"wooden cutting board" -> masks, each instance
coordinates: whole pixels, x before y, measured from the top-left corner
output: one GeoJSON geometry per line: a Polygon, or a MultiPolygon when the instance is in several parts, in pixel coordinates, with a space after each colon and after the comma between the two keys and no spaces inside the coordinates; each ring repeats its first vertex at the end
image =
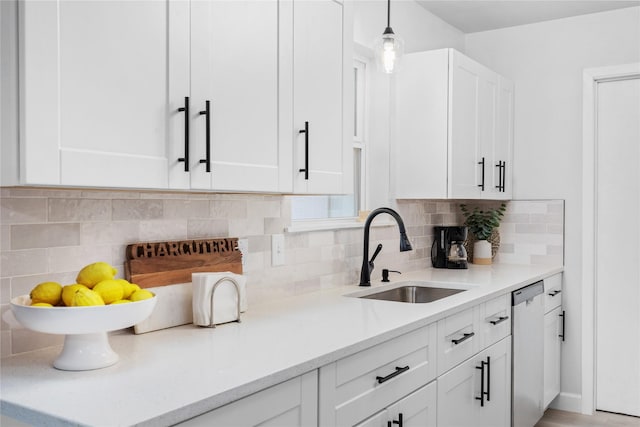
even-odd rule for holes
{"type": "Polygon", "coordinates": [[[209,239],[157,242],[139,243],[128,245],[126,249],[125,275],[127,280],[138,285],[143,288],[164,286],[173,284],[191,282],[191,274],[195,272],[211,272],[228,271],[242,275],[242,254],[238,248],[238,238],[214,238],[209,239]]]}
{"type": "Polygon", "coordinates": [[[133,327],[136,334],[193,323],[191,274],[195,272],[221,272],[228,271],[242,275],[242,254],[238,248],[238,238],[213,238],[208,239],[139,243],[128,245],[126,249],[125,276],[127,280],[155,293],[158,299],[154,310],[149,318],[133,327]]]}

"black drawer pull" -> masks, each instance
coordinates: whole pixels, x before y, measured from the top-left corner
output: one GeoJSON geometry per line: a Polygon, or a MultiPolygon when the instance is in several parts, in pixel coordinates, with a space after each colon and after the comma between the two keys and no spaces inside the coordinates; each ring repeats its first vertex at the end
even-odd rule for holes
{"type": "Polygon", "coordinates": [[[481,173],[482,171],[481,175],[482,181],[481,179],[481,184],[476,185],[481,188],[481,191],[485,191],[485,159],[486,158],[482,157],[482,160],[477,164],[482,166],[481,173]]]}
{"type": "Polygon", "coordinates": [[[185,119],[184,130],[184,156],[177,159],[178,162],[184,162],[184,171],[189,173],[189,141],[190,137],[189,126],[190,119],[189,102],[189,97],[184,97],[184,107],[178,108],[177,112],[184,112],[185,119]]]}
{"type": "Polygon", "coordinates": [[[495,320],[491,320],[489,323],[493,324],[491,325],[496,325],[501,323],[509,319],[509,317],[507,316],[500,316],[499,318],[495,320]]]}
{"type": "Polygon", "coordinates": [[[211,136],[210,119],[211,115],[210,110],[210,101],[206,99],[205,104],[205,110],[199,112],[200,115],[205,115],[206,122],[205,123],[205,140],[206,144],[205,151],[205,159],[200,159],[198,163],[205,164],[207,174],[211,172],[211,136]]]}
{"type": "Polygon", "coordinates": [[[404,372],[409,370],[410,369],[409,365],[404,367],[396,367],[394,372],[384,377],[378,376],[376,376],[376,380],[377,380],[379,384],[381,384],[391,379],[404,372]]]}
{"type": "Polygon", "coordinates": [[[481,380],[480,391],[480,395],[479,397],[475,397],[476,400],[480,400],[481,406],[482,407],[484,407],[485,399],[485,394],[486,394],[484,390],[485,386],[485,366],[486,362],[482,361],[481,362],[481,366],[476,366],[476,370],[477,369],[481,370],[481,380]]]}
{"type": "Polygon", "coordinates": [[[561,290],[553,290],[552,292],[548,293],[549,296],[554,297],[562,292],[561,290]]]}
{"type": "Polygon", "coordinates": [[[474,336],[476,334],[473,332],[469,333],[464,333],[462,338],[450,340],[455,345],[457,345],[466,340],[474,336]]]}
{"type": "Polygon", "coordinates": [[[305,167],[300,169],[299,170],[300,173],[304,172],[305,180],[309,180],[309,122],[305,120],[305,124],[304,129],[300,130],[299,129],[299,133],[304,133],[305,135],[305,167]]]}
{"type": "Polygon", "coordinates": [[[392,424],[397,424],[398,426],[399,427],[403,427],[403,414],[401,413],[399,413],[398,418],[398,420],[393,420],[392,424]]]}

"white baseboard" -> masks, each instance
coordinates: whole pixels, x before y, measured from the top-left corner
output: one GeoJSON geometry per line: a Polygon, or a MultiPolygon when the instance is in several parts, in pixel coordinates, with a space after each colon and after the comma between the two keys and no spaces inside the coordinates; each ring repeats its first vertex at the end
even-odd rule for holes
{"type": "Polygon", "coordinates": [[[580,394],[569,393],[561,392],[551,403],[549,406],[551,408],[571,412],[578,413],[582,413],[582,398],[580,394]]]}

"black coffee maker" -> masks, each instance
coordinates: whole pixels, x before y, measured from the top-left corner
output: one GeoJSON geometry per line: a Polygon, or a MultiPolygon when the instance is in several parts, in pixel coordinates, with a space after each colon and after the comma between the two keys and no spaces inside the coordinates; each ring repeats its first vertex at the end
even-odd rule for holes
{"type": "Polygon", "coordinates": [[[431,252],[432,264],[434,268],[464,269],[468,269],[467,254],[464,244],[467,238],[468,230],[466,226],[434,226],[434,232],[435,236],[431,252]]]}

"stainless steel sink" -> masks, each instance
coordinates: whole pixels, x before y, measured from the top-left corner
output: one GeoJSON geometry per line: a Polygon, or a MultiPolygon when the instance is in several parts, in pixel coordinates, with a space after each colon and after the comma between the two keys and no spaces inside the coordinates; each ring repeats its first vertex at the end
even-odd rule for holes
{"type": "Polygon", "coordinates": [[[460,289],[433,287],[428,287],[412,285],[407,286],[403,286],[359,297],[360,298],[372,299],[411,303],[425,303],[432,302],[464,291],[467,289],[460,289]]]}

